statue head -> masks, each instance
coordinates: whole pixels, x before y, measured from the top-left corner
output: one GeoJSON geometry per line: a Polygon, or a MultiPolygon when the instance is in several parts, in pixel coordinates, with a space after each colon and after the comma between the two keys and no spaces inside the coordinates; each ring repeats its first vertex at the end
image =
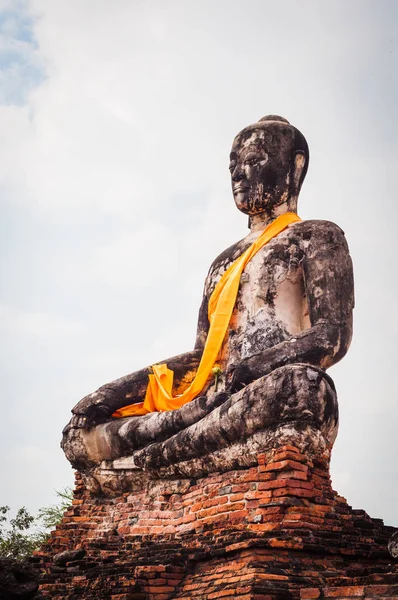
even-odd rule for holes
{"type": "Polygon", "coordinates": [[[295,210],[298,195],[307,171],[309,160],[309,151],[307,143],[303,135],[284,118],[274,115],[269,115],[242,130],[234,139],[230,157],[230,167],[233,195],[237,208],[246,214],[253,215],[264,213],[273,214],[278,206],[287,205],[289,210],[295,210]]]}

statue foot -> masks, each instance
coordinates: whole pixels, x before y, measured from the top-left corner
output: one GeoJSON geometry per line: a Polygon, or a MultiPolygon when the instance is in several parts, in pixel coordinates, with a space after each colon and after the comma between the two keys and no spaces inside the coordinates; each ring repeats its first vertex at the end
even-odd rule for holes
{"type": "Polygon", "coordinates": [[[168,438],[198,421],[229,399],[230,395],[225,392],[221,392],[199,397],[177,410],[152,413],[146,415],[121,418],[109,420],[104,411],[102,424],[92,425],[94,419],[81,415],[74,415],[69,423],[64,429],[61,445],[68,459],[74,467],[80,470],[97,465],[104,460],[111,460],[131,455],[133,451],[140,449],[152,443],[158,443],[168,438]]]}

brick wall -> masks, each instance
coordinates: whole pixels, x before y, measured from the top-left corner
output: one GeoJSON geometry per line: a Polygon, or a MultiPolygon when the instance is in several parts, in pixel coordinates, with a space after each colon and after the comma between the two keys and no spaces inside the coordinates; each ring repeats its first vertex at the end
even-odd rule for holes
{"type": "Polygon", "coordinates": [[[65,514],[62,522],[52,534],[50,541],[35,558],[42,572],[42,595],[53,600],[104,598],[124,600],[190,598],[288,599],[299,598],[300,593],[327,594],[329,590],[341,588],[344,598],[344,583],[368,579],[378,573],[379,577],[395,576],[386,544],[394,529],[385,526],[381,520],[370,518],[363,510],[355,511],[332,490],[327,457],[320,458],[315,463],[291,445],[283,447],[258,456],[258,466],[209,476],[198,480],[165,480],[152,482],[145,491],[123,495],[117,498],[95,497],[85,489],[81,476],[77,473],[74,506],[65,514]],[[86,552],[84,558],[59,567],[52,562],[53,555],[59,552],[82,547],[86,552]]]}

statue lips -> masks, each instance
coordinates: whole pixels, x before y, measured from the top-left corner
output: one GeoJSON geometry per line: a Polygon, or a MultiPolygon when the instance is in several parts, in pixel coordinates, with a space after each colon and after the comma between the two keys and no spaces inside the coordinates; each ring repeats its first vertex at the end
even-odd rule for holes
{"type": "Polygon", "coordinates": [[[250,188],[250,186],[249,185],[241,184],[240,185],[234,186],[233,189],[233,193],[234,195],[247,192],[250,188]]]}
{"type": "Polygon", "coordinates": [[[248,196],[250,189],[249,185],[241,183],[233,187],[233,194],[235,202],[239,210],[245,213],[248,208],[249,201],[248,196]]]}

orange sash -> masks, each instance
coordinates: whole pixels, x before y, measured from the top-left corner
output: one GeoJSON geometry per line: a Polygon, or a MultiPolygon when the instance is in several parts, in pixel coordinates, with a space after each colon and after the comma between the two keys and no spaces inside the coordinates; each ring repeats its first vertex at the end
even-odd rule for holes
{"type": "Polygon", "coordinates": [[[210,325],[202,357],[195,376],[188,388],[181,394],[173,397],[172,393],[174,372],[168,368],[166,364],[153,365],[153,374],[149,374],[149,381],[144,402],[129,405],[119,409],[113,413],[113,417],[121,417],[143,415],[151,412],[176,410],[199,395],[206,383],[219,353],[229,324],[236,301],[242,272],[248,263],[260,249],[292,223],[302,220],[294,213],[288,212],[278,217],[266,227],[262,233],[244,253],[230,265],[217,284],[209,300],[208,315],[210,325]]]}

